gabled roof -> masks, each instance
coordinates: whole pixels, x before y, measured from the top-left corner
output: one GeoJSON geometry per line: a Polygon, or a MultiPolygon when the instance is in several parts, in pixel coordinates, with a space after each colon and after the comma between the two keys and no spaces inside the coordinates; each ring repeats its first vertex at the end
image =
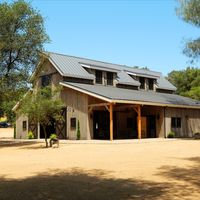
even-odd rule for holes
{"type": "Polygon", "coordinates": [[[43,52],[43,55],[47,56],[50,61],[62,76],[65,76],[78,78],[89,79],[93,80],[95,78],[93,74],[88,73],[88,71],[84,68],[89,68],[96,69],[104,71],[111,71],[117,73],[118,79],[117,77],[118,83],[129,85],[139,86],[140,84],[138,81],[133,79],[130,75],[137,76],[147,77],[152,78],[157,80],[157,87],[161,89],[165,89],[174,91],[177,89],[163,77],[161,73],[148,70],[144,69],[140,69],[123,65],[114,64],[106,62],[98,61],[85,58],[82,58],[73,56],[65,55],[49,52],[43,52]]]}
{"type": "Polygon", "coordinates": [[[95,97],[109,102],[118,103],[123,103],[138,104],[160,106],[177,107],[192,108],[196,108],[200,109],[200,101],[195,100],[185,97],[173,94],[160,93],[151,91],[144,91],[136,90],[124,89],[110,86],[94,85],[77,83],[65,82],[60,82],[60,84],[64,86],[95,97]]]}

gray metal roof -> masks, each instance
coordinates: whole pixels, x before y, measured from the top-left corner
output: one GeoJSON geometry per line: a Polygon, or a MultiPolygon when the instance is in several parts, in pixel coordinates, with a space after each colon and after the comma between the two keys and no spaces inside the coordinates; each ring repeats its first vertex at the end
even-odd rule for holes
{"type": "Polygon", "coordinates": [[[176,89],[176,87],[174,86],[167,80],[162,76],[160,76],[157,80],[157,88],[162,89],[170,90],[175,91],[176,89]]]}
{"type": "Polygon", "coordinates": [[[100,97],[104,97],[108,99],[118,101],[116,100],[121,100],[133,102],[143,102],[144,105],[149,103],[160,104],[168,106],[172,105],[181,106],[196,107],[200,108],[200,101],[194,100],[186,97],[178,96],[180,95],[171,94],[159,93],[151,91],[144,91],[136,90],[124,89],[110,86],[94,85],[66,82],[61,82],[61,84],[67,87],[73,87],[73,89],[81,90],[84,92],[88,92],[92,94],[98,95],[100,97]]]}
{"type": "Polygon", "coordinates": [[[79,59],[78,59],[68,56],[52,53],[48,53],[49,58],[52,63],[60,70],[63,76],[77,77],[78,78],[94,79],[94,75],[90,74],[83,68],[79,62],[79,59]]]}
{"type": "Polygon", "coordinates": [[[124,71],[120,71],[117,75],[117,80],[119,84],[130,85],[136,86],[140,86],[140,83],[132,78],[124,71]]]}
{"type": "Polygon", "coordinates": [[[138,69],[136,68],[123,65],[114,64],[110,63],[83,58],[72,56],[48,52],[44,52],[44,54],[48,56],[50,60],[62,75],[65,76],[73,77],[87,79],[95,79],[94,75],[89,73],[84,69],[83,65],[87,65],[92,67],[90,68],[96,68],[106,71],[115,71],[117,74],[119,83],[123,83],[129,85],[133,85],[137,86],[141,84],[140,83],[129,76],[128,73],[131,73],[136,75],[137,76],[144,76],[152,78],[157,79],[157,84],[158,88],[170,90],[176,90],[176,88],[163,77],[161,73],[148,70],[144,69],[138,69]]]}

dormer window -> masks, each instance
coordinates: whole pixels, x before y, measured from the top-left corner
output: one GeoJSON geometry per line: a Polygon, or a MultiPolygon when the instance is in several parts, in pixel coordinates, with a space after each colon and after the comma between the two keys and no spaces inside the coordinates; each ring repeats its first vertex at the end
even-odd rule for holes
{"type": "Polygon", "coordinates": [[[145,78],[143,77],[139,77],[139,81],[141,85],[140,84],[140,89],[145,89],[145,78]]]}
{"type": "Polygon", "coordinates": [[[107,72],[107,85],[113,85],[113,73],[111,72],[107,72]]]}
{"type": "Polygon", "coordinates": [[[149,90],[154,90],[154,80],[152,79],[148,79],[148,84],[149,90]]]}
{"type": "Polygon", "coordinates": [[[96,83],[98,84],[102,84],[102,71],[97,70],[95,71],[96,83]]]}

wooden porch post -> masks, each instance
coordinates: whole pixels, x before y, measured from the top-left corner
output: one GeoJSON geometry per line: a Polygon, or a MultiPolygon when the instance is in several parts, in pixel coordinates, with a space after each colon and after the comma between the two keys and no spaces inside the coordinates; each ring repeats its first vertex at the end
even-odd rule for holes
{"type": "Polygon", "coordinates": [[[113,139],[113,105],[111,102],[109,111],[110,115],[110,141],[114,140],[113,139]]]}
{"type": "Polygon", "coordinates": [[[141,139],[141,107],[142,106],[138,105],[138,139],[141,139]]]}

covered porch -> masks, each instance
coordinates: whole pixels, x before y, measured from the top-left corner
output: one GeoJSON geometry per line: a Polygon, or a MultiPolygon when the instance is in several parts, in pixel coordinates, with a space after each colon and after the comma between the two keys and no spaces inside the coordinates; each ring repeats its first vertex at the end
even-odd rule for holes
{"type": "MultiPolygon", "coordinates": [[[[134,139],[149,138],[153,138],[164,137],[164,108],[156,106],[148,106],[140,104],[115,103],[114,103],[101,102],[97,103],[89,103],[88,108],[91,138],[94,139],[112,140],[115,139],[134,139]]],[[[89,102],[93,98],[89,97],[89,102]]]]}

